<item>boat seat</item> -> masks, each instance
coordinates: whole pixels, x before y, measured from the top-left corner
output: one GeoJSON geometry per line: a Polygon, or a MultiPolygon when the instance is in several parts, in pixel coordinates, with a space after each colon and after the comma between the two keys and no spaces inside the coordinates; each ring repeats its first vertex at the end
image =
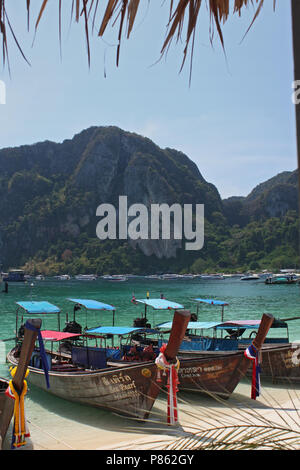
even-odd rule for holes
{"type": "Polygon", "coordinates": [[[82,366],[86,368],[98,369],[102,369],[107,367],[107,363],[106,352],[105,348],[90,347],[76,346],[72,346],[72,362],[77,365],[82,366]]]}

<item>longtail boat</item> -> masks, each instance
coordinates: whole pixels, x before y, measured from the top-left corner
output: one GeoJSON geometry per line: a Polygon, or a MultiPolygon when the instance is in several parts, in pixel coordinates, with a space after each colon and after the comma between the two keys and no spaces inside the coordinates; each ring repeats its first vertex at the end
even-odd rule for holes
{"type": "MultiPolygon", "coordinates": [[[[252,348],[255,352],[254,356],[250,358],[243,350],[228,352],[223,351],[218,354],[213,353],[209,355],[193,354],[186,356],[178,352],[178,357],[180,362],[180,366],[178,374],[179,380],[179,390],[195,391],[199,391],[227,398],[232,394],[239,383],[245,375],[250,366],[254,367],[254,363],[259,357],[262,346],[269,329],[273,321],[273,316],[265,313],[262,317],[258,333],[247,350],[247,352],[252,348]]],[[[251,395],[253,398],[253,391],[251,395]]]]}
{"type": "MultiPolygon", "coordinates": [[[[190,321],[187,328],[187,334],[181,344],[179,352],[179,357],[193,357],[197,356],[206,357],[214,357],[218,355],[230,354],[239,350],[245,350],[251,343],[253,336],[255,336],[260,325],[260,320],[231,320],[224,321],[224,306],[229,304],[223,301],[211,299],[194,299],[197,303],[197,316],[199,313],[198,304],[206,304],[222,308],[221,317],[221,321],[190,321]]],[[[289,341],[288,321],[300,319],[300,317],[292,317],[282,319],[274,319],[270,329],[270,336],[267,336],[261,350],[261,378],[271,379],[273,382],[280,381],[295,383],[300,383],[300,344],[289,341]]],[[[170,322],[166,322],[158,326],[162,330],[170,328],[170,322]]]]}
{"type": "MultiPolygon", "coordinates": [[[[24,380],[38,333],[41,326],[41,320],[37,318],[35,319],[28,319],[24,328],[24,338],[18,359],[17,368],[12,379],[12,384],[16,392],[20,395],[22,392],[24,384],[24,380]]],[[[9,386],[9,381],[4,378],[0,378],[0,449],[1,449],[11,421],[14,413],[15,400],[6,393],[9,386]]]]}
{"type": "MultiPolygon", "coordinates": [[[[184,337],[179,348],[178,355],[180,366],[178,372],[179,383],[178,386],[179,390],[205,392],[227,398],[231,395],[240,381],[246,373],[252,362],[245,355],[243,350],[225,351],[220,351],[219,354],[212,353],[206,356],[201,354],[196,350],[187,355],[182,353],[182,347],[185,342],[184,337]]],[[[259,353],[274,319],[272,315],[264,314],[262,318],[256,338],[252,342],[252,347],[259,353]]],[[[145,310],[144,318],[146,318],[146,307],[151,307],[155,310],[172,310],[176,304],[165,299],[150,299],[134,299],[136,304],[145,304],[145,310]]],[[[216,305],[221,305],[222,309],[222,316],[224,315],[223,308],[228,303],[216,301],[216,305]]],[[[169,331],[172,325],[169,321],[165,327],[169,331]]],[[[160,339],[157,345],[161,346],[164,340],[160,339]]],[[[188,331],[193,322],[189,322],[187,326],[188,331]]]]}
{"type": "MultiPolygon", "coordinates": [[[[43,341],[50,341],[52,345],[63,340],[68,340],[73,342],[70,354],[58,350],[46,349],[48,365],[49,388],[46,387],[40,363],[39,348],[34,349],[29,367],[30,372],[28,382],[57,396],[68,400],[113,411],[123,415],[143,420],[148,417],[160,390],[160,385],[157,381],[158,368],[154,360],[135,363],[124,362],[112,363],[108,360],[114,354],[119,354],[120,350],[114,347],[105,347],[91,346],[87,343],[94,336],[90,333],[75,333],[47,330],[42,332],[43,341]],[[81,344],[84,339],[85,344],[81,344]]],[[[180,342],[185,334],[187,324],[190,318],[190,312],[184,311],[176,311],[174,315],[173,326],[170,336],[169,344],[165,353],[170,363],[175,361],[180,342]]],[[[17,302],[18,308],[22,309],[22,316],[36,314],[40,315],[52,313],[60,314],[60,309],[47,302],[17,302]]],[[[118,337],[123,337],[134,331],[142,331],[143,328],[114,327],[112,332],[118,337]]],[[[17,365],[19,360],[17,352],[19,348],[15,347],[7,356],[8,361],[13,365],[17,365]]],[[[72,299],[79,308],[82,306],[91,307],[90,301],[77,299],[72,299]]],[[[97,301],[93,301],[93,309],[97,311],[97,301]]],[[[103,304],[98,303],[99,310],[103,309],[103,304]]],[[[106,338],[103,333],[102,338],[106,338]]]]}

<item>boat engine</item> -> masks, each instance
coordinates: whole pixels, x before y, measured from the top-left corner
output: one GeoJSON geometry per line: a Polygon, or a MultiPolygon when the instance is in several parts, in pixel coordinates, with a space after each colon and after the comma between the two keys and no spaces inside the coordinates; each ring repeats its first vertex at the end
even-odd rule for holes
{"type": "Polygon", "coordinates": [[[25,328],[25,324],[21,324],[21,325],[18,330],[18,337],[17,335],[18,340],[22,340],[24,337],[25,328]]]}
{"type": "Polygon", "coordinates": [[[82,326],[75,321],[69,321],[71,322],[66,322],[66,325],[64,329],[63,328],[63,332],[74,333],[82,333],[82,326]]]}
{"type": "MultiPolygon", "coordinates": [[[[78,333],[78,334],[82,333],[82,326],[75,321],[69,321],[71,322],[66,322],[63,332],[74,333],[78,333]]],[[[65,339],[67,340],[61,341],[60,348],[61,352],[67,353],[71,353],[72,349],[73,341],[71,340],[65,339]]]]}
{"type": "Polygon", "coordinates": [[[138,318],[134,319],[133,325],[134,327],[147,328],[151,328],[151,324],[149,322],[148,324],[148,320],[145,316],[145,318],[138,318]]]}

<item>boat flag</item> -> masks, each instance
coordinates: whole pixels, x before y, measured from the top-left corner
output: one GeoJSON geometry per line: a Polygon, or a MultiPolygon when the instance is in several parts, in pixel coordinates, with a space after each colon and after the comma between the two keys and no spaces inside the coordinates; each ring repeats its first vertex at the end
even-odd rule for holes
{"type": "Polygon", "coordinates": [[[251,398],[255,400],[260,394],[260,375],[261,369],[259,359],[259,354],[260,356],[259,349],[258,351],[252,343],[246,350],[245,349],[244,355],[253,362],[252,373],[252,381],[251,394],[251,398]]]}
{"type": "Polygon", "coordinates": [[[49,366],[47,360],[46,354],[42,337],[40,329],[35,328],[29,321],[26,321],[25,326],[25,328],[29,329],[33,331],[37,331],[39,343],[40,355],[42,362],[43,369],[45,374],[45,377],[47,388],[50,388],[49,377],[49,366]]]}

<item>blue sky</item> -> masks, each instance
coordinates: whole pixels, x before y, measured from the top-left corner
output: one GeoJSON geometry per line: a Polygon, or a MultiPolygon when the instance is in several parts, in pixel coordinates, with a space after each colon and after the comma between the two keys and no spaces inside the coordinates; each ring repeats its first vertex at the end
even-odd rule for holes
{"type": "MultiPolygon", "coordinates": [[[[185,152],[197,165],[204,178],[215,185],[223,198],[235,195],[247,195],[256,185],[282,171],[293,170],[297,167],[294,106],[291,99],[293,72],[290,1],[277,2],[275,14],[272,0],[268,0],[252,28],[242,43],[242,38],[253,17],[253,8],[244,11],[241,19],[236,14],[230,18],[223,28],[227,58],[226,62],[216,34],[213,49],[209,40],[209,19],[204,1],[201,11],[193,63],[192,83],[189,87],[189,61],[179,75],[184,44],[173,44],[166,58],[158,62],[168,17],[168,2],[153,0],[140,13],[130,39],[123,39],[119,67],[115,67],[117,27],[110,29],[104,39],[93,37],[91,43],[92,55],[90,69],[88,68],[83,24],[74,24],[69,28],[69,21],[71,0],[66,0],[62,36],[62,61],[59,52],[57,2],[50,2],[41,21],[33,47],[35,9],[33,9],[30,32],[26,31],[26,18],[20,12],[20,1],[9,5],[8,13],[24,51],[31,63],[30,67],[24,62],[10,36],[10,54],[11,78],[6,68],[1,70],[0,79],[5,81],[7,93],[6,104],[0,106],[0,148],[17,146],[47,140],[61,142],[88,127],[113,125],[148,137],[162,148],[169,147],[185,152]]],[[[35,0],[36,9],[43,3],[35,0]]]]}

